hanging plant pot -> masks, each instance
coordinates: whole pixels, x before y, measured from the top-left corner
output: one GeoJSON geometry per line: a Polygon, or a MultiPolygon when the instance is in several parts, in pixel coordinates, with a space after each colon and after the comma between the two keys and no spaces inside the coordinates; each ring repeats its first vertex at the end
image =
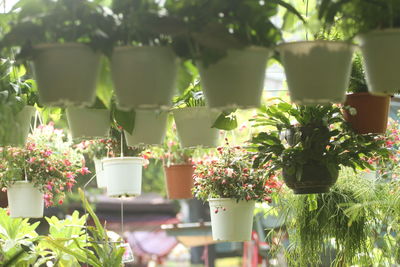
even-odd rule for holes
{"type": "Polygon", "coordinates": [[[150,108],[154,109],[163,108],[167,108],[171,105],[171,101],[175,87],[176,78],[177,72],[178,60],[173,51],[167,47],[135,47],[127,46],[115,48],[111,60],[111,68],[117,102],[119,108],[125,110],[129,110],[133,108],[150,108]]]}
{"type": "Polygon", "coordinates": [[[312,194],[325,193],[329,191],[330,187],[336,183],[338,176],[338,172],[334,175],[331,174],[326,166],[309,163],[304,165],[303,166],[303,171],[301,176],[298,180],[295,173],[291,174],[287,168],[283,168],[282,174],[285,182],[288,187],[293,190],[295,194],[312,194]]]}
{"type": "Polygon", "coordinates": [[[14,146],[21,146],[25,145],[26,140],[29,133],[32,116],[33,116],[35,111],[36,111],[35,107],[26,105],[16,116],[16,127],[10,131],[12,131],[12,134],[10,136],[10,140],[9,145],[14,146]]]}
{"type": "Polygon", "coordinates": [[[198,146],[209,147],[216,147],[218,142],[218,138],[219,132],[217,128],[211,128],[213,124],[218,116],[218,113],[213,111],[206,107],[188,107],[186,108],[178,109],[174,109],[173,112],[179,138],[182,146],[185,147],[194,147],[198,146]]]}
{"type": "Polygon", "coordinates": [[[329,41],[308,41],[306,42],[300,42],[286,43],[279,46],[279,50],[286,75],[291,101],[297,104],[318,104],[341,103],[345,101],[345,93],[348,86],[351,70],[351,65],[352,57],[355,46],[345,42],[329,41]]]}
{"type": "Polygon", "coordinates": [[[192,192],[193,184],[193,178],[192,178],[194,170],[192,164],[184,164],[180,165],[172,165],[164,167],[165,174],[165,178],[167,189],[167,194],[169,199],[188,199],[193,198],[192,192]]]}
{"type": "Polygon", "coordinates": [[[140,195],[141,194],[142,174],[143,158],[137,157],[118,157],[116,158],[106,158],[102,160],[103,166],[103,175],[105,176],[106,180],[107,195],[111,197],[120,197],[124,196],[128,197],[140,195]]]}
{"type": "Polygon", "coordinates": [[[209,66],[205,66],[199,64],[200,75],[204,93],[208,103],[211,108],[254,108],[260,106],[264,83],[267,59],[272,53],[271,49],[260,47],[250,47],[242,50],[229,50],[226,57],[216,63],[209,66]]]}
{"type": "Polygon", "coordinates": [[[219,199],[209,199],[212,229],[212,235],[214,240],[222,241],[237,242],[247,241],[251,240],[251,235],[253,223],[253,213],[255,205],[255,201],[241,201],[237,202],[235,199],[221,198],[219,199]]]}
{"type": "Polygon", "coordinates": [[[162,144],[165,135],[167,120],[167,112],[160,112],[153,110],[135,110],[135,125],[132,134],[125,132],[125,136],[126,140],[128,146],[134,146],[140,144],[155,145],[162,144]]]}
{"type": "Polygon", "coordinates": [[[33,59],[35,76],[38,84],[38,90],[41,103],[46,105],[63,106],[73,105],[76,106],[88,106],[94,103],[97,78],[99,68],[100,54],[95,52],[87,45],[76,43],[66,43],[62,44],[43,44],[34,47],[35,51],[35,55],[33,59]]]}
{"type": "Polygon", "coordinates": [[[68,107],[66,111],[69,126],[73,138],[91,138],[102,137],[107,136],[109,131],[110,125],[110,114],[108,110],[104,109],[92,109],[84,108],[68,107]]]}
{"type": "Polygon", "coordinates": [[[8,203],[9,203],[10,216],[13,218],[39,218],[43,217],[44,205],[43,193],[34,187],[32,183],[25,181],[17,181],[11,186],[7,190],[8,203]]]}
{"type": "Polygon", "coordinates": [[[387,30],[379,30],[358,36],[363,56],[368,87],[371,94],[380,95],[393,95],[396,93],[400,92],[400,76],[397,71],[400,67],[400,29],[389,29],[387,30]]]}
{"type": "Polygon", "coordinates": [[[357,133],[362,134],[374,133],[375,134],[384,134],[386,131],[388,120],[389,114],[390,100],[390,96],[378,96],[372,95],[368,93],[355,93],[347,95],[346,101],[344,105],[349,106],[356,109],[357,113],[353,115],[350,113],[348,109],[344,109],[343,112],[344,118],[350,123],[352,127],[357,133]]]}
{"type": "Polygon", "coordinates": [[[96,176],[97,187],[100,188],[105,188],[107,187],[106,178],[104,174],[103,165],[102,160],[100,159],[94,158],[94,160],[96,176]]]}

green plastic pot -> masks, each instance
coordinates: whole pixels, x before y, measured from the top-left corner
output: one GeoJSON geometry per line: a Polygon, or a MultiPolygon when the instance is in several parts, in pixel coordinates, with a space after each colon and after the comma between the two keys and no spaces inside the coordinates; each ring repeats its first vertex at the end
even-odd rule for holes
{"type": "Polygon", "coordinates": [[[13,218],[39,218],[43,217],[44,205],[43,193],[38,190],[31,182],[23,181],[17,181],[7,189],[7,193],[10,215],[13,218]]]}
{"type": "Polygon", "coordinates": [[[66,109],[66,113],[69,126],[73,139],[80,138],[89,138],[104,137],[108,135],[110,126],[110,112],[106,109],[92,109],[84,108],[70,107],[66,109]]]}
{"type": "Polygon", "coordinates": [[[218,112],[212,111],[206,107],[188,107],[186,108],[178,109],[174,109],[173,113],[180,142],[183,147],[195,147],[199,146],[206,147],[216,147],[218,143],[218,139],[219,131],[215,128],[211,128],[218,116],[218,112]]]}
{"type": "Polygon", "coordinates": [[[295,42],[282,44],[278,47],[286,75],[291,101],[297,104],[306,104],[304,105],[320,104],[341,103],[345,101],[345,92],[348,87],[351,70],[351,65],[352,57],[355,47],[354,45],[345,42],[329,41],[306,41],[304,42],[295,42]]]}
{"type": "Polygon", "coordinates": [[[31,120],[36,110],[35,107],[26,105],[16,116],[16,124],[14,129],[11,129],[12,133],[10,136],[10,141],[9,139],[8,145],[15,146],[24,146],[26,142],[27,137],[29,133],[30,129],[31,120]]]}
{"type": "Polygon", "coordinates": [[[368,87],[371,94],[380,95],[393,95],[396,93],[400,92],[400,77],[399,73],[400,65],[400,29],[390,29],[386,30],[373,31],[369,33],[360,35],[358,37],[363,56],[368,87]]]}
{"type": "Polygon", "coordinates": [[[216,63],[206,67],[202,64],[198,64],[204,93],[210,108],[254,108],[260,106],[264,83],[267,60],[272,53],[271,49],[260,47],[256,47],[252,46],[242,50],[229,50],[226,57],[223,58],[216,63]]]}
{"type": "Polygon", "coordinates": [[[175,88],[176,78],[177,74],[178,60],[173,51],[167,47],[132,47],[128,46],[115,48],[111,60],[111,66],[112,78],[114,83],[117,102],[119,108],[125,110],[129,110],[133,108],[165,109],[171,106],[171,101],[175,88]]]}
{"type": "Polygon", "coordinates": [[[255,201],[246,201],[242,200],[238,202],[236,199],[222,198],[213,198],[208,200],[209,201],[213,239],[218,241],[237,242],[250,241],[253,224],[255,201]]]}
{"type": "Polygon", "coordinates": [[[125,136],[126,140],[128,146],[134,146],[140,144],[153,145],[157,145],[162,144],[165,134],[166,130],[167,118],[167,113],[153,110],[135,110],[135,125],[132,134],[125,132],[125,136]]]}
{"type": "Polygon", "coordinates": [[[63,44],[42,44],[34,47],[35,53],[33,59],[34,71],[38,86],[38,90],[41,103],[45,105],[62,106],[89,106],[94,103],[95,97],[96,85],[99,68],[100,54],[93,51],[89,46],[77,43],[67,43],[63,44]]]}

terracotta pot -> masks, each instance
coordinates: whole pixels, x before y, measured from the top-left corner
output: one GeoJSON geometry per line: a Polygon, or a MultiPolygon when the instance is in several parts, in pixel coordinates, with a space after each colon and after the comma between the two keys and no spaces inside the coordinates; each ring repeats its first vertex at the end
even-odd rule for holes
{"type": "Polygon", "coordinates": [[[193,173],[193,165],[189,164],[184,164],[180,165],[172,165],[168,167],[166,166],[164,167],[168,198],[171,199],[188,199],[192,198],[193,178],[192,179],[193,173]]]}
{"type": "Polygon", "coordinates": [[[352,127],[357,133],[362,134],[372,133],[379,134],[384,134],[386,131],[388,121],[390,102],[390,96],[376,96],[366,92],[364,93],[356,93],[347,95],[346,101],[344,105],[353,107],[357,110],[357,114],[351,115],[348,109],[344,109],[343,113],[345,119],[350,123],[352,127]]]}
{"type": "Polygon", "coordinates": [[[303,171],[299,180],[296,176],[296,173],[290,174],[287,168],[283,168],[282,174],[285,182],[288,187],[294,191],[294,194],[312,194],[325,193],[329,192],[330,187],[336,183],[338,176],[338,172],[334,175],[331,174],[326,166],[310,163],[303,165],[303,171]]]}

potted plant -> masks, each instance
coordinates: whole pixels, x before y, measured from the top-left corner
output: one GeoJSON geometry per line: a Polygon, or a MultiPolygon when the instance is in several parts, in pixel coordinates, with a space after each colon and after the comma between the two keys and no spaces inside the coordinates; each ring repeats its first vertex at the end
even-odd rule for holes
{"type": "Polygon", "coordinates": [[[116,46],[112,54],[111,61],[111,71],[114,84],[118,107],[123,110],[136,109],[154,109],[167,108],[171,106],[171,101],[174,91],[178,65],[178,60],[173,50],[169,47],[170,39],[168,35],[161,33],[157,33],[151,30],[152,21],[156,20],[160,17],[161,8],[157,2],[152,0],[114,0],[112,4],[113,11],[119,18],[117,29],[113,37],[114,42],[116,46]]]}
{"type": "Polygon", "coordinates": [[[101,6],[86,0],[59,0],[55,1],[41,0],[19,4],[13,11],[17,13],[16,22],[11,25],[11,29],[4,37],[1,43],[1,47],[20,47],[20,52],[17,58],[25,60],[32,60],[41,103],[48,105],[68,105],[85,106],[93,104],[95,97],[96,82],[99,69],[100,51],[110,55],[112,45],[108,34],[113,31],[114,20],[112,15],[106,13],[101,6]]]}
{"type": "Polygon", "coordinates": [[[383,145],[384,141],[372,135],[358,135],[348,127],[342,115],[340,108],[335,106],[293,106],[288,103],[282,101],[263,108],[254,120],[260,126],[271,125],[274,131],[262,131],[253,137],[252,142],[256,150],[255,167],[267,164],[271,167],[267,170],[271,175],[280,171],[287,186],[293,190],[295,194],[327,193],[332,185],[336,182],[341,166],[345,166],[357,169],[373,168],[365,158],[372,158],[376,156],[389,156],[389,151],[383,145]]]}
{"type": "Polygon", "coordinates": [[[348,93],[344,105],[343,114],[345,119],[349,122],[351,126],[357,133],[362,134],[374,133],[375,134],[385,134],[388,122],[390,101],[390,96],[378,96],[368,93],[368,87],[365,78],[363,69],[361,56],[357,55],[353,61],[353,63],[348,93]]]}
{"type": "Polygon", "coordinates": [[[340,17],[339,29],[351,36],[357,35],[360,45],[364,60],[366,75],[369,91],[375,95],[392,95],[400,91],[400,78],[395,70],[399,67],[400,53],[398,49],[400,42],[400,33],[399,29],[400,25],[400,5],[395,1],[388,0],[376,1],[364,1],[360,0],[346,1],[335,3],[331,1],[324,0],[325,4],[321,4],[323,14],[330,14],[330,21],[333,21],[335,17],[340,17]]]}
{"type": "Polygon", "coordinates": [[[182,57],[192,59],[199,68],[205,95],[210,108],[246,108],[259,107],[264,84],[266,64],[268,59],[273,52],[272,48],[281,38],[281,31],[272,23],[271,18],[278,13],[278,7],[282,6],[287,9],[288,13],[293,13],[301,17],[297,11],[289,4],[282,1],[235,1],[226,0],[217,2],[182,1],[178,6],[175,1],[166,1],[166,7],[170,16],[182,21],[184,25],[183,30],[175,26],[174,47],[177,54],[182,57]]]}
{"type": "Polygon", "coordinates": [[[48,206],[52,206],[57,202],[62,205],[65,195],[65,191],[70,191],[73,186],[76,182],[77,173],[85,174],[89,173],[88,169],[83,165],[83,158],[79,155],[75,149],[70,148],[70,143],[63,141],[63,134],[61,130],[56,130],[51,124],[46,126],[41,126],[34,131],[33,135],[29,137],[25,147],[21,148],[17,147],[6,147],[2,148],[3,157],[1,160],[0,179],[1,187],[7,188],[8,199],[11,217],[30,217],[37,218],[43,216],[43,202],[48,206]]]}
{"type": "Polygon", "coordinates": [[[71,134],[74,139],[85,138],[95,138],[104,137],[108,135],[110,128],[111,124],[110,113],[109,111],[99,98],[96,98],[96,103],[89,108],[73,107],[67,107],[66,112],[68,123],[71,134]]]}
{"type": "Polygon", "coordinates": [[[240,147],[230,147],[226,139],[226,146],[217,148],[218,153],[218,157],[206,159],[196,165],[193,177],[195,181],[193,192],[196,198],[209,202],[211,218],[213,239],[220,241],[227,241],[238,242],[250,240],[253,223],[253,213],[256,202],[271,201],[271,195],[275,188],[276,183],[273,183],[273,178],[267,176],[267,170],[263,168],[256,169],[252,168],[252,159],[251,155],[240,147]]]}

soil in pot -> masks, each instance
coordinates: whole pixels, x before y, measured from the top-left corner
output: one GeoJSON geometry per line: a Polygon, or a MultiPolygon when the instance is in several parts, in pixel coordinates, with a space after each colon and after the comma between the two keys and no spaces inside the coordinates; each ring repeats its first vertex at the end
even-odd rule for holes
{"type": "Polygon", "coordinates": [[[332,176],[327,167],[322,165],[309,163],[304,165],[303,166],[303,172],[300,178],[301,179],[297,179],[296,174],[289,174],[287,169],[283,168],[282,174],[285,182],[288,187],[293,190],[295,194],[310,194],[325,193],[329,191],[330,187],[336,183],[338,176],[338,172],[332,176]]]}
{"type": "Polygon", "coordinates": [[[390,101],[390,96],[380,96],[372,95],[368,93],[356,93],[347,95],[346,101],[344,105],[349,106],[356,109],[356,114],[352,115],[348,109],[343,109],[343,113],[344,117],[350,124],[355,131],[360,134],[366,134],[370,133],[377,134],[385,134],[387,127],[388,119],[389,115],[390,101]]]}
{"type": "Polygon", "coordinates": [[[172,165],[164,167],[165,176],[165,180],[167,188],[167,194],[169,199],[188,199],[193,198],[192,192],[193,184],[193,164],[183,164],[181,165],[172,165]]]}

